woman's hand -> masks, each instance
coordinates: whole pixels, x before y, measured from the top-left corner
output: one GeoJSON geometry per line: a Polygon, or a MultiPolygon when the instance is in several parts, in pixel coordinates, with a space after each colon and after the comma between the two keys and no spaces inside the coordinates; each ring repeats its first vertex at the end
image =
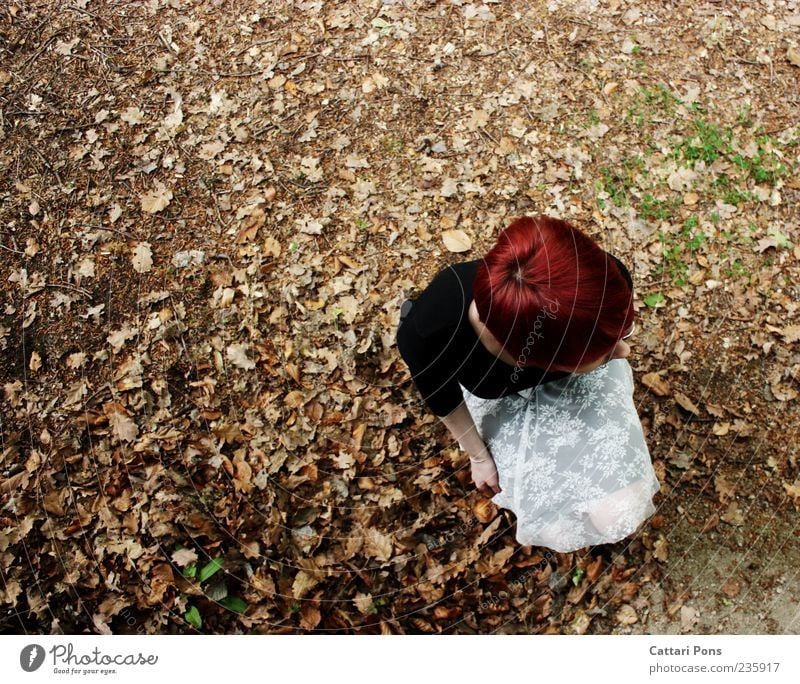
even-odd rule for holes
{"type": "Polygon", "coordinates": [[[471,470],[472,478],[479,492],[483,495],[489,498],[502,491],[499,484],[498,474],[495,463],[488,450],[485,448],[480,455],[474,457],[478,459],[487,459],[479,464],[471,460],[471,470]]]}

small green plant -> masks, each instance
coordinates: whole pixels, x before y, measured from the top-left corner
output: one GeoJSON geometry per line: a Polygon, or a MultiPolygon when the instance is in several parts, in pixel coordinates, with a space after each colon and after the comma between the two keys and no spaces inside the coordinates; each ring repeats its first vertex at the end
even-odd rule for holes
{"type": "Polygon", "coordinates": [[[378,17],[372,20],[372,25],[379,29],[379,35],[382,37],[390,34],[393,32],[394,28],[392,24],[381,17],[378,17]]]}
{"type": "Polygon", "coordinates": [[[369,226],[369,222],[362,217],[355,218],[355,223],[356,227],[360,230],[366,230],[369,226]]]}
{"type": "Polygon", "coordinates": [[[744,108],[739,108],[737,116],[737,123],[742,126],[746,128],[752,127],[754,122],[752,118],[751,109],[751,104],[746,104],[744,108]]]}
{"type": "Polygon", "coordinates": [[[688,281],[688,264],[685,257],[699,249],[708,237],[702,231],[694,232],[698,225],[698,220],[696,216],[691,216],[684,223],[679,234],[675,235],[666,234],[662,229],[658,233],[662,246],[663,263],[655,269],[656,274],[660,274],[666,271],[676,286],[681,287],[688,281]]]}
{"type": "MultiPolygon", "coordinates": [[[[630,190],[636,185],[635,181],[637,172],[643,172],[646,166],[644,159],[641,155],[632,157],[626,158],[621,161],[621,168],[614,170],[605,166],[600,168],[601,181],[596,182],[595,188],[606,192],[614,204],[619,207],[628,206],[630,190]]],[[[605,203],[600,207],[605,209],[605,203]]]]}
{"type": "Polygon", "coordinates": [[[731,159],[733,163],[758,184],[767,184],[774,186],[778,179],[788,174],[788,169],[780,160],[774,149],[775,145],[773,140],[769,136],[763,135],[755,139],[759,150],[751,157],[746,157],[740,154],[733,155],[731,159]]]}
{"type": "Polygon", "coordinates": [[[212,175],[210,176],[202,177],[201,181],[206,188],[208,190],[212,192],[216,190],[219,180],[216,176],[212,175]]]}
{"type": "Polygon", "coordinates": [[[734,279],[745,278],[750,282],[751,278],[750,272],[746,267],[740,258],[735,258],[730,264],[730,266],[725,271],[728,276],[734,279]]]}
{"type": "Polygon", "coordinates": [[[693,137],[685,140],[678,150],[684,160],[693,163],[701,160],[707,163],[711,163],[720,157],[731,152],[732,129],[723,130],[715,124],[707,122],[701,118],[697,118],[693,123],[693,137]]]}
{"type": "Polygon", "coordinates": [[[673,281],[679,287],[685,284],[687,279],[688,265],[683,259],[683,245],[678,241],[664,234],[663,231],[659,230],[659,238],[662,243],[662,254],[664,262],[655,269],[656,274],[661,274],[666,270],[673,281]]]}
{"type": "Polygon", "coordinates": [[[192,605],[189,609],[184,615],[184,618],[192,625],[197,629],[202,629],[202,619],[200,614],[196,606],[192,605]]]}
{"type": "Polygon", "coordinates": [[[655,308],[664,303],[665,299],[664,295],[660,292],[654,292],[656,293],[651,293],[645,296],[643,300],[648,307],[655,308]]]}
{"type": "MultiPolygon", "coordinates": [[[[663,84],[659,83],[652,88],[643,88],[638,90],[634,96],[632,105],[628,109],[626,119],[634,121],[639,128],[652,124],[657,116],[666,116],[673,119],[679,104],[681,104],[681,100],[673,94],[663,84]]],[[[642,59],[636,59],[633,64],[634,70],[643,70],[646,65],[642,59]]],[[[632,54],[639,54],[636,46],[632,54]]]]}
{"type": "Polygon", "coordinates": [[[578,586],[582,580],[586,572],[580,567],[576,567],[573,573],[572,577],[572,581],[574,586],[578,586]]]}
{"type": "MultiPolygon", "coordinates": [[[[183,572],[184,577],[197,580],[206,595],[228,609],[238,613],[244,613],[248,606],[241,598],[229,595],[227,587],[223,578],[218,578],[214,582],[210,581],[223,566],[225,560],[221,557],[216,557],[201,567],[194,563],[187,566],[183,572]]],[[[195,605],[190,604],[187,610],[184,614],[184,618],[197,629],[202,628],[202,616],[195,605]]]]}
{"type": "Polygon", "coordinates": [[[774,227],[770,227],[768,230],[768,235],[775,241],[777,250],[778,249],[784,248],[788,249],[794,246],[793,242],[785,235],[783,234],[774,227]]]}
{"type": "Polygon", "coordinates": [[[394,154],[399,154],[405,148],[405,141],[392,135],[382,137],[382,146],[387,153],[394,154]]]}
{"type": "Polygon", "coordinates": [[[379,597],[373,600],[368,610],[369,613],[374,615],[378,613],[387,603],[386,599],[382,597],[379,597]]]}
{"type": "Polygon", "coordinates": [[[744,191],[734,186],[730,177],[725,174],[721,174],[713,181],[712,186],[716,191],[716,197],[720,198],[724,202],[736,206],[742,203],[749,202],[754,202],[759,199],[752,191],[744,191]]]}
{"type": "Polygon", "coordinates": [[[651,193],[645,193],[638,209],[638,213],[643,218],[650,221],[667,219],[672,217],[672,212],[677,206],[678,200],[674,199],[666,200],[657,200],[651,193]]]}

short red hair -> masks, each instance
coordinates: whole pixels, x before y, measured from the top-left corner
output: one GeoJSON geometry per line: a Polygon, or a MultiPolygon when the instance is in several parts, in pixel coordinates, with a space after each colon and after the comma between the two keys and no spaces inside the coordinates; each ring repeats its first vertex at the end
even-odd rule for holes
{"type": "Polygon", "coordinates": [[[544,216],[526,217],[515,219],[501,234],[478,268],[474,282],[473,293],[480,319],[492,334],[516,360],[519,367],[533,366],[555,371],[572,369],[595,361],[611,351],[616,343],[630,327],[634,318],[632,291],[614,259],[591,238],[565,221],[544,216]]]}

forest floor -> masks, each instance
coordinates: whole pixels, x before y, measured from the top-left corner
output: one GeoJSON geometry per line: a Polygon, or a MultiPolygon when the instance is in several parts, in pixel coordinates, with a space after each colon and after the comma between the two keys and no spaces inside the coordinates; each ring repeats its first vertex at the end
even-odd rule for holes
{"type": "Polygon", "coordinates": [[[800,633],[800,411],[800,238],[796,209],[800,196],[800,4],[793,0],[738,2],[585,0],[514,3],[450,1],[108,1],[10,0],[0,12],[0,631],[8,633],[640,633],[800,633]],[[562,555],[515,542],[513,514],[481,499],[449,434],[422,402],[394,345],[400,304],[450,263],[479,257],[514,216],[543,213],[570,220],[626,263],[634,276],[638,321],[631,358],[638,408],[661,486],[657,513],[626,541],[562,555]]]}

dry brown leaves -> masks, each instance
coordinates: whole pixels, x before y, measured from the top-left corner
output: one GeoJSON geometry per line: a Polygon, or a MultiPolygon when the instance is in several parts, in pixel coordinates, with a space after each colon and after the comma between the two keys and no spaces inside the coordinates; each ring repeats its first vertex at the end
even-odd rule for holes
{"type": "MultiPolygon", "coordinates": [[[[635,341],[636,369],[654,396],[643,405],[659,471],[671,484],[713,477],[684,430],[698,426],[719,440],[754,440],[768,411],[794,405],[797,394],[797,235],[788,207],[797,200],[796,176],[742,180],[749,199],[735,206],[720,196],[718,177],[742,179],[731,154],[750,161],[774,153],[795,170],[796,113],[781,95],[797,79],[792,46],[769,52],[790,34],[791,18],[716,7],[686,15],[679,42],[661,4],[534,3],[518,8],[501,3],[296,2],[289,13],[249,0],[227,14],[204,2],[155,2],[60,10],[52,3],[11,3],[5,16],[6,56],[0,68],[3,316],[0,320],[2,447],[0,459],[0,568],[6,581],[0,626],[31,631],[190,631],[184,615],[194,605],[208,632],[336,630],[382,633],[509,630],[583,633],[633,625],[645,615],[636,600],[642,574],[654,582],[668,557],[669,525],[649,528],[611,565],[597,553],[543,555],[514,541],[512,517],[477,499],[467,473],[448,453],[449,442],[420,404],[393,345],[399,304],[451,258],[475,258],[511,216],[544,211],[576,221],[632,266],[642,330],[635,341]],[[736,134],[736,150],[720,160],[681,166],[670,154],[690,133],[697,106],[736,134]],[[688,259],[687,283],[677,287],[662,267],[666,240],[678,240],[691,216],[708,239],[688,259]],[[679,100],[668,116],[643,90],[659,81],[679,100]],[[191,569],[224,558],[224,570],[201,583],[191,569]],[[771,135],[770,149],[757,147],[757,126],[771,135]],[[651,312],[642,298],[658,292],[664,297],[651,312]],[[758,229],[755,247],[744,240],[749,222],[758,229]],[[765,399],[756,383],[762,369],[769,389],[765,399]],[[736,119],[747,104],[751,123],[736,119]]],[[[741,526],[743,510],[722,479],[719,521],[741,526]]],[[[778,454],[770,471],[798,503],[788,455],[778,454]]]]}

